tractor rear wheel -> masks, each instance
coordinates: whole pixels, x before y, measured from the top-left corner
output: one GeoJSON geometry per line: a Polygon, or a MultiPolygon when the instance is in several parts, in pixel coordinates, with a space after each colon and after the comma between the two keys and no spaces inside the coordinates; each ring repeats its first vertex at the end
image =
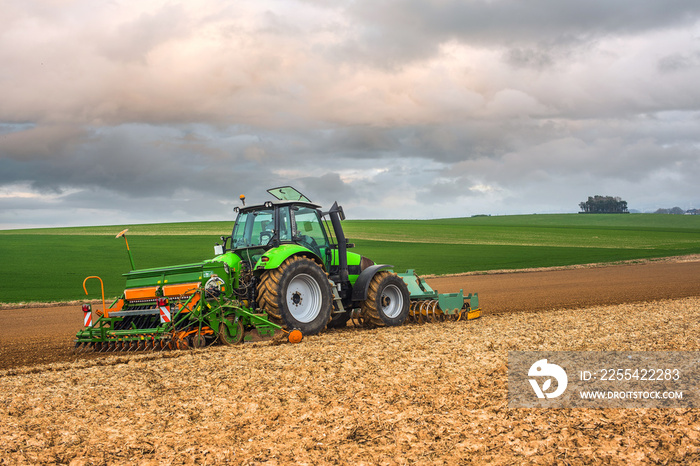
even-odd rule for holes
{"type": "Polygon", "coordinates": [[[362,302],[362,306],[361,313],[365,321],[376,326],[397,326],[403,324],[409,313],[409,292],[406,284],[399,276],[394,273],[382,271],[376,274],[372,279],[370,283],[366,300],[362,302]]]}
{"type": "Polygon", "coordinates": [[[258,305],[267,312],[270,317],[282,321],[288,329],[299,329],[305,335],[317,334],[325,328],[331,316],[332,298],[330,287],[327,276],[323,270],[316,262],[304,257],[295,256],[288,259],[278,268],[264,273],[258,286],[258,305]]]}

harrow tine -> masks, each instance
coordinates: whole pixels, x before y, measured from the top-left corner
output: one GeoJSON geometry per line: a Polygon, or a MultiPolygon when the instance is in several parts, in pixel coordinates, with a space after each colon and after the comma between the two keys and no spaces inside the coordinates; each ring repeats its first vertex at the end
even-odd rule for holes
{"type": "Polygon", "coordinates": [[[425,323],[429,322],[428,315],[428,311],[427,309],[428,305],[428,301],[424,301],[421,303],[420,310],[420,323],[425,323]]]}

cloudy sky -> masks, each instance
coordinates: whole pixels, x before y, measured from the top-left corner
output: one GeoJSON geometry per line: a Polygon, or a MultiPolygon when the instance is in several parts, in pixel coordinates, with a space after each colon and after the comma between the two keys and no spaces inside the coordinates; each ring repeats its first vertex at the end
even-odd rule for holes
{"type": "Polygon", "coordinates": [[[63,226],[231,219],[241,192],[251,201],[267,199],[266,188],[291,183],[317,202],[341,201],[349,218],[428,218],[494,214],[577,212],[579,203],[594,194],[619,196],[640,212],[676,206],[700,208],[700,3],[696,0],[373,0],[189,1],[0,0],[0,228],[63,226]]]}

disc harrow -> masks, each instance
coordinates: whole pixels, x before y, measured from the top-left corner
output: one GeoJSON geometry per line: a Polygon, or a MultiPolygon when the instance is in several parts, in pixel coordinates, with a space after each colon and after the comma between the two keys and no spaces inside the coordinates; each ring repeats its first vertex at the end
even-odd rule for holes
{"type": "Polygon", "coordinates": [[[451,313],[447,313],[440,308],[439,300],[417,300],[411,302],[409,312],[409,321],[415,323],[439,322],[451,320],[452,321],[459,321],[471,311],[468,307],[464,307],[458,311],[451,313]]]}
{"type": "Polygon", "coordinates": [[[481,314],[477,293],[471,293],[464,297],[463,289],[456,293],[439,293],[428,285],[425,280],[421,278],[412,270],[408,270],[405,274],[398,274],[408,286],[411,298],[408,318],[409,322],[418,323],[469,320],[479,318],[481,314]]]}

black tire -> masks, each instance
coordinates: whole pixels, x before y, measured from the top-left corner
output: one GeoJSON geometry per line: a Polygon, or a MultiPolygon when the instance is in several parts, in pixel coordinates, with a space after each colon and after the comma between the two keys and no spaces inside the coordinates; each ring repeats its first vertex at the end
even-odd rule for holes
{"type": "Polygon", "coordinates": [[[409,310],[409,292],[407,286],[403,280],[394,273],[386,271],[381,271],[376,273],[370,282],[366,301],[362,301],[362,307],[361,311],[363,319],[371,325],[380,326],[395,326],[402,325],[408,316],[409,310]]]}
{"type": "Polygon", "coordinates": [[[264,310],[274,319],[281,320],[288,329],[299,329],[305,335],[314,335],[325,329],[331,315],[332,301],[332,296],[328,279],[324,271],[316,262],[304,257],[294,256],[286,260],[278,269],[265,272],[258,286],[258,306],[264,310]]]}

